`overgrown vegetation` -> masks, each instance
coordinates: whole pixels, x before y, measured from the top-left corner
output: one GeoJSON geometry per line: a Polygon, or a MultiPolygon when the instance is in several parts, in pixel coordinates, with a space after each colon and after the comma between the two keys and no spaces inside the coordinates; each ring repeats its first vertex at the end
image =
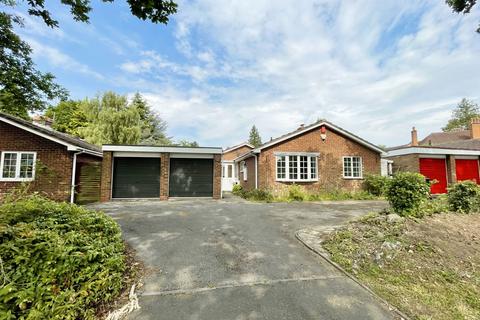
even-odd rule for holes
{"type": "Polygon", "coordinates": [[[102,213],[93,211],[71,204],[54,202],[38,196],[32,195],[8,202],[0,206],[0,255],[3,267],[0,276],[1,283],[0,292],[0,319],[94,319],[96,307],[101,303],[111,301],[121,292],[125,268],[124,247],[119,226],[109,217],[102,213]]]}
{"type": "Polygon", "coordinates": [[[350,192],[337,189],[333,190],[320,190],[316,192],[306,190],[303,186],[296,184],[291,184],[284,190],[280,192],[275,192],[265,189],[253,189],[248,191],[243,189],[240,185],[234,185],[232,193],[245,199],[253,201],[280,202],[305,201],[330,201],[353,200],[374,200],[380,198],[365,191],[350,192]]]}
{"type": "Polygon", "coordinates": [[[389,177],[378,175],[369,174],[365,176],[364,184],[363,184],[365,191],[375,196],[383,196],[387,193],[388,186],[390,179],[389,177]]]}
{"type": "Polygon", "coordinates": [[[386,195],[389,202],[393,210],[401,216],[414,216],[421,215],[421,211],[419,211],[421,204],[429,198],[430,186],[423,175],[417,173],[403,172],[395,175],[388,184],[386,195]]]}
{"type": "Polygon", "coordinates": [[[450,206],[451,210],[456,211],[463,213],[468,213],[480,210],[480,188],[475,182],[471,181],[464,181],[455,184],[450,188],[448,190],[448,202],[450,206]]]}
{"type": "MultiPolygon", "coordinates": [[[[365,217],[331,234],[322,246],[330,253],[333,260],[355,276],[382,297],[414,319],[436,319],[440,320],[465,319],[480,319],[480,313],[480,240],[477,233],[480,227],[480,215],[446,214],[431,215],[420,220],[407,218],[391,219],[386,215],[373,214],[365,217]]],[[[449,210],[445,196],[421,204],[422,210],[440,211],[449,210]]]]}

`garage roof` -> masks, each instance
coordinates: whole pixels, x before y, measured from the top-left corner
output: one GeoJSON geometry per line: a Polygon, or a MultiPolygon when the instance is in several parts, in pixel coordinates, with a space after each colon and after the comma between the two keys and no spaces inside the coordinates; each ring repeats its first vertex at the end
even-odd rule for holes
{"type": "Polygon", "coordinates": [[[195,147],[173,146],[157,146],[135,145],[102,145],[102,151],[125,152],[142,152],[165,153],[180,153],[203,154],[222,154],[222,147],[195,147]]]}

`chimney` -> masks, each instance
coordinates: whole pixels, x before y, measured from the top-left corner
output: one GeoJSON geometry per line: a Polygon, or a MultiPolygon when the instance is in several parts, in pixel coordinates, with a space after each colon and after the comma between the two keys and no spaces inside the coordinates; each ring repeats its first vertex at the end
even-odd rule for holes
{"type": "Polygon", "coordinates": [[[471,135],[471,139],[480,139],[480,118],[475,118],[471,120],[471,126],[470,131],[471,135]]]}
{"type": "Polygon", "coordinates": [[[413,127],[411,133],[411,144],[409,145],[414,146],[418,146],[418,136],[417,131],[415,127],[413,127]]]}

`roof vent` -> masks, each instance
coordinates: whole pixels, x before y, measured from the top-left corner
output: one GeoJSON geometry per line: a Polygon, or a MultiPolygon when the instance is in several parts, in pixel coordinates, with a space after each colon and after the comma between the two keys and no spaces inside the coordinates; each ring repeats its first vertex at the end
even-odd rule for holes
{"type": "Polygon", "coordinates": [[[301,123],[297,130],[301,130],[304,129],[304,125],[305,127],[304,123],[301,123]]]}

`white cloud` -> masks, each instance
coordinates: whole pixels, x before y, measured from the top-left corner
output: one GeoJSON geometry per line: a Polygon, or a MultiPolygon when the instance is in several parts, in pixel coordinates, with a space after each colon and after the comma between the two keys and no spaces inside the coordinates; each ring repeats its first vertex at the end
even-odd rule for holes
{"type": "MultiPolygon", "coordinates": [[[[463,97],[478,98],[478,86],[480,82],[479,37],[474,31],[480,17],[478,10],[466,16],[455,15],[445,3],[436,1],[409,2],[391,1],[289,1],[247,0],[239,2],[204,0],[180,3],[180,12],[177,18],[177,47],[189,62],[171,65],[163,57],[160,66],[153,62],[148,72],[157,73],[166,66],[174,73],[166,77],[188,76],[192,82],[184,84],[189,90],[179,89],[177,81],[170,89],[174,94],[165,99],[164,92],[149,91],[148,97],[154,104],[160,101],[171,108],[166,116],[172,127],[180,129],[184,125],[194,128],[200,142],[233,144],[245,138],[251,125],[256,124],[265,138],[282,134],[297,127],[299,123],[315,121],[319,117],[326,118],[376,143],[391,145],[408,141],[410,127],[416,125],[424,133],[439,129],[449,117],[451,108],[463,97]],[[195,99],[198,90],[202,99],[195,99]],[[226,84],[218,79],[233,82],[226,84]]],[[[143,62],[152,61],[153,55],[143,62]]]]}

